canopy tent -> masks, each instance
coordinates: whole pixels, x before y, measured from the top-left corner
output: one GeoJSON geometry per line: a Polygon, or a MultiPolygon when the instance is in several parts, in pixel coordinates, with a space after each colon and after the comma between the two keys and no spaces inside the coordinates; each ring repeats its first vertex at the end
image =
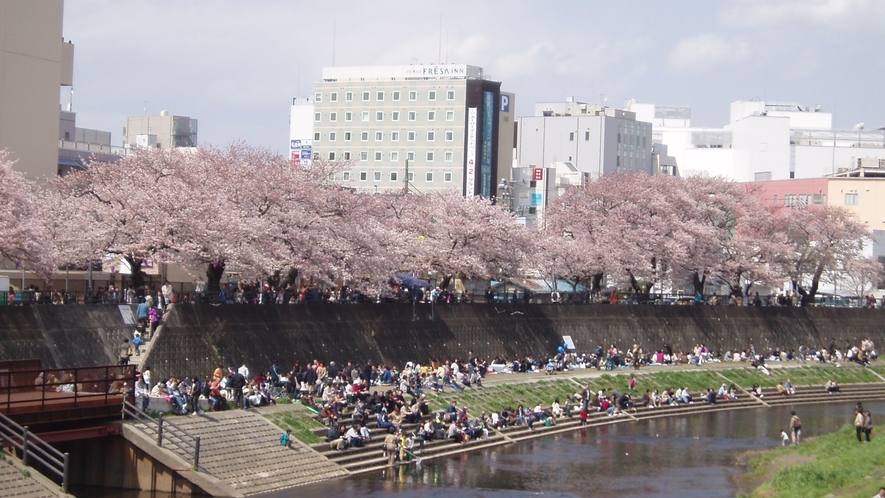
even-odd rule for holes
{"type": "Polygon", "coordinates": [[[412,288],[431,288],[432,286],[428,281],[415,277],[410,274],[406,273],[399,273],[394,275],[404,286],[412,288]]]}

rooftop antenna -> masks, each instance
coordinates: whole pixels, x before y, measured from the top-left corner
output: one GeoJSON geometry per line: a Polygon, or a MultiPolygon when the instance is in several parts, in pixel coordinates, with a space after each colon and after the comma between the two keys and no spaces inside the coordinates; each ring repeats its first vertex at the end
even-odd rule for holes
{"type": "Polygon", "coordinates": [[[445,59],[445,63],[448,64],[449,41],[449,32],[450,31],[446,30],[446,50],[445,55],[446,55],[445,59]]]}
{"type": "Polygon", "coordinates": [[[333,19],[333,31],[332,52],[332,65],[334,68],[335,64],[335,53],[336,31],[336,21],[337,20],[333,19]]]}
{"type": "Polygon", "coordinates": [[[149,101],[146,100],[142,102],[144,102],[143,115],[147,116],[147,106],[149,102],[149,101]]]}

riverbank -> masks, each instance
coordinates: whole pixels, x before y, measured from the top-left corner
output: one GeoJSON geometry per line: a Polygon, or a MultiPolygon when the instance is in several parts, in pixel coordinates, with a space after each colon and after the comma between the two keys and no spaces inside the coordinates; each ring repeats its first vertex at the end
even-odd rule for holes
{"type": "MultiPolygon", "coordinates": [[[[771,364],[771,375],[767,376],[743,363],[709,363],[701,367],[689,365],[647,367],[639,370],[623,369],[609,371],[590,369],[580,369],[548,375],[542,373],[528,374],[490,374],[484,379],[482,388],[468,388],[459,394],[449,389],[442,393],[428,393],[429,406],[433,412],[444,411],[454,400],[460,407],[467,406],[469,415],[473,417],[523,405],[532,407],[539,402],[544,406],[550,406],[557,397],[561,403],[578,393],[587,386],[594,391],[614,388],[622,392],[628,390],[629,377],[634,376],[636,380],[635,397],[640,398],[646,389],[688,388],[694,395],[710,387],[715,390],[724,383],[738,387],[739,400],[753,399],[747,390],[755,383],[768,390],[789,379],[800,395],[811,392],[824,393],[824,383],[833,378],[846,387],[884,383],[885,364],[866,369],[853,364],[839,366],[810,362],[791,362],[783,364],[771,364]]],[[[283,429],[292,429],[295,436],[307,444],[317,444],[323,440],[318,434],[324,427],[316,418],[313,411],[296,403],[263,409],[263,415],[283,429]]],[[[373,390],[386,391],[394,386],[377,386],[373,390]]],[[[797,398],[787,398],[780,401],[802,401],[797,398]]],[[[728,408],[727,403],[720,403],[719,408],[728,408]]],[[[762,401],[758,401],[759,406],[766,406],[762,401]]]]}
{"type": "Polygon", "coordinates": [[[789,446],[761,452],[751,452],[743,456],[741,460],[747,462],[750,472],[737,480],[741,489],[752,489],[751,493],[738,495],[747,498],[809,497],[816,496],[849,497],[868,498],[876,494],[881,486],[885,485],[885,438],[875,435],[870,443],[864,444],[857,441],[853,426],[847,425],[837,432],[807,440],[798,446],[789,446]]]}

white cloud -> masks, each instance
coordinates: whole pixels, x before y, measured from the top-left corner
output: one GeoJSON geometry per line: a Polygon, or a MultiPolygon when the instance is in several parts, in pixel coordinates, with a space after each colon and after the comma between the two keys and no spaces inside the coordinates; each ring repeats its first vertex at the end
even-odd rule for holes
{"type": "Polygon", "coordinates": [[[726,65],[746,59],[750,54],[749,45],[745,42],[729,40],[724,35],[710,34],[703,34],[684,39],[673,48],[668,55],[668,62],[680,70],[695,71],[703,71],[717,66],[726,65]]]}

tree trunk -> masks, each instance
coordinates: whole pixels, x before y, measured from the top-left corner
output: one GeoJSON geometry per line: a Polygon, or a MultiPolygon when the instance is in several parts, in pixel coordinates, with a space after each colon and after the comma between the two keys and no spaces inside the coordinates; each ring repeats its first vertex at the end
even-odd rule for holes
{"type": "Polygon", "coordinates": [[[144,276],[145,276],[142,270],[142,258],[136,258],[132,255],[125,255],[124,259],[129,266],[131,271],[130,280],[132,285],[136,290],[143,286],[145,281],[144,276]]]}
{"type": "Polygon", "coordinates": [[[443,290],[447,289],[452,279],[452,275],[445,275],[441,283],[440,282],[439,287],[442,291],[443,290]]]}
{"type": "Polygon", "coordinates": [[[597,293],[601,291],[601,284],[605,274],[601,272],[593,275],[591,279],[591,290],[593,293],[597,293]]]}
{"type": "Polygon", "coordinates": [[[642,293],[642,289],[639,283],[635,277],[629,269],[627,271],[630,278],[631,289],[632,288],[634,292],[638,293],[642,293]]]}
{"type": "Polygon", "coordinates": [[[210,296],[217,296],[220,290],[220,281],[225,269],[225,260],[221,260],[214,263],[210,263],[207,267],[206,273],[207,279],[207,286],[210,296]]]}
{"type": "Polygon", "coordinates": [[[692,275],[693,283],[695,294],[699,293],[703,295],[705,286],[706,276],[701,277],[699,271],[694,271],[692,275]]]}
{"type": "Polygon", "coordinates": [[[819,288],[820,280],[822,276],[825,269],[823,265],[819,265],[816,270],[812,278],[811,285],[808,292],[808,300],[809,304],[813,304],[813,301],[819,288]]]}

